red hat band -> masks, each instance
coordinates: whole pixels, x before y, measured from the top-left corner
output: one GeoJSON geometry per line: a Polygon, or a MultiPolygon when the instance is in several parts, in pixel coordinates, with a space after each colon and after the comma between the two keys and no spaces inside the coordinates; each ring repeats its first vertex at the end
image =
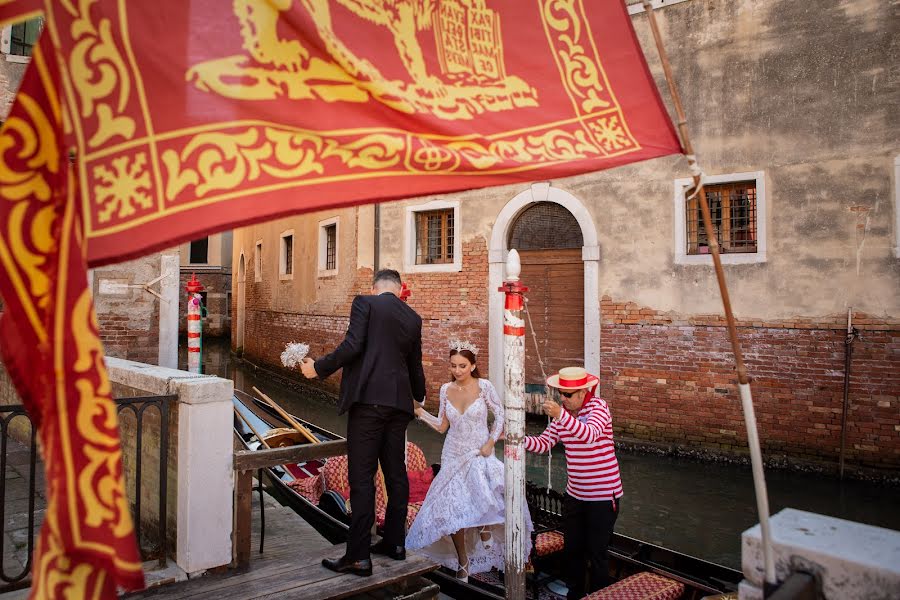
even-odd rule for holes
{"type": "Polygon", "coordinates": [[[577,379],[565,379],[561,377],[559,379],[559,387],[576,387],[581,386],[587,384],[589,380],[589,376],[586,375],[585,377],[577,379]]]}

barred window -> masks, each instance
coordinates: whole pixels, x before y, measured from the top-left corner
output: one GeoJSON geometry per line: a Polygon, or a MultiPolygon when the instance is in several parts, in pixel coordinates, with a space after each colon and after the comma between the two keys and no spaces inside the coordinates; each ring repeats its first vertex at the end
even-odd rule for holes
{"type": "Polygon", "coordinates": [[[555,202],[537,202],[528,207],[518,216],[509,233],[508,244],[509,249],[528,250],[561,249],[581,248],[584,244],[581,228],[576,218],[563,206],[555,202]]]}
{"type": "Polygon", "coordinates": [[[325,227],[326,245],[325,270],[332,270],[336,269],[336,259],[337,239],[336,234],[337,228],[336,224],[332,224],[325,227]]]}
{"type": "Polygon", "coordinates": [[[416,213],[416,265],[431,264],[441,264],[452,263],[454,259],[454,209],[443,209],[439,210],[420,212],[416,213]]]}
{"type": "MultiPolygon", "coordinates": [[[[709,206],[714,235],[719,245],[721,253],[757,253],[757,198],[755,181],[738,182],[719,184],[708,184],[704,186],[709,206]]],[[[687,255],[708,254],[710,237],[705,229],[699,204],[699,197],[687,199],[686,203],[687,255]]],[[[691,188],[685,192],[686,199],[693,192],[691,188]]]]}

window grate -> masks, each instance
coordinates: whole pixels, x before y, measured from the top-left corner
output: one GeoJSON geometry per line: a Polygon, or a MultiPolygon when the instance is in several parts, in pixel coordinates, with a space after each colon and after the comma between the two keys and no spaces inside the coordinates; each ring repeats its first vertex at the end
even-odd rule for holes
{"type": "Polygon", "coordinates": [[[444,210],[428,211],[416,213],[416,264],[441,264],[452,263],[454,259],[455,224],[453,208],[444,210]]]}
{"type": "Polygon", "coordinates": [[[287,235],[282,238],[284,259],[283,274],[288,275],[292,275],[293,261],[293,235],[287,235]]]}
{"type": "Polygon", "coordinates": [[[583,244],[583,238],[580,225],[575,217],[563,206],[554,202],[545,201],[532,204],[517,217],[510,231],[508,242],[508,248],[522,250],[535,250],[581,248],[583,244]]]}
{"type": "MultiPolygon", "coordinates": [[[[722,184],[713,184],[704,186],[709,207],[714,236],[719,245],[721,253],[757,253],[757,199],[755,181],[722,184]]],[[[703,222],[698,197],[686,201],[687,255],[709,254],[710,239],[703,222]]],[[[692,190],[688,190],[685,196],[689,196],[692,190]]]]}
{"type": "Polygon", "coordinates": [[[332,224],[325,227],[326,241],[326,251],[325,270],[332,270],[336,269],[336,225],[332,224]]]}

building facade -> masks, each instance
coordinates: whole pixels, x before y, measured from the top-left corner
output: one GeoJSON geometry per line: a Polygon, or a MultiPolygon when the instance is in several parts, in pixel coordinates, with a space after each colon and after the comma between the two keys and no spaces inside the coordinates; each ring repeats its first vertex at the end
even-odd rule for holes
{"type": "MultiPolygon", "coordinates": [[[[409,302],[425,319],[425,360],[432,403],[447,375],[447,340],[461,336],[480,346],[479,364],[502,392],[502,294],[497,292],[509,248],[521,250],[530,321],[526,333],[527,390],[540,395],[543,373],[576,363],[601,374],[600,392],[609,402],[620,438],[703,448],[709,452],[744,453],[746,439],[720,297],[708,249],[711,235],[718,240],[753,388],[761,439],[766,453],[826,461],[837,460],[844,427],[848,463],[896,470],[900,465],[900,224],[897,206],[900,182],[900,129],[896,119],[898,46],[891,44],[891,8],[879,0],[827,1],[810,5],[783,0],[680,0],[657,11],[706,183],[715,231],[705,232],[684,157],[671,157],[572,178],[391,202],[376,209],[371,206],[311,214],[238,230],[234,239],[234,345],[250,360],[278,369],[280,352],[288,341],[309,342],[315,355],[331,349],[344,335],[352,295],[367,291],[374,267],[398,268],[413,292],[409,302]],[[842,423],[848,318],[861,335],[852,340],[846,426],[842,423]]],[[[661,91],[666,88],[645,15],[634,5],[633,22],[661,91]]]]}
{"type": "MultiPolygon", "coordinates": [[[[179,247],[180,259],[180,287],[181,295],[178,314],[187,315],[187,294],[185,290],[188,281],[194,276],[205,287],[201,294],[206,312],[203,322],[203,335],[210,337],[221,337],[230,335],[231,324],[232,254],[232,232],[226,232],[205,237],[183,244],[179,247]]],[[[182,335],[186,335],[186,320],[182,319],[179,330],[182,335]]]]}

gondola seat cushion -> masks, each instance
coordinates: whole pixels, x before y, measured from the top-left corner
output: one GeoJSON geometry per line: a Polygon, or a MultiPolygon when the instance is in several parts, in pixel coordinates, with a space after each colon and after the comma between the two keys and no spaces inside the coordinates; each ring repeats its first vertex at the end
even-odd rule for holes
{"type": "Polygon", "coordinates": [[[422,503],[434,478],[433,470],[430,467],[425,469],[413,471],[413,470],[408,471],[409,483],[409,504],[422,503]]]}
{"type": "Polygon", "coordinates": [[[586,596],[583,600],[674,600],[680,597],[684,592],[685,588],[684,584],[657,574],[648,572],[641,572],[621,580],[603,589],[586,596]]]}
{"type": "Polygon", "coordinates": [[[537,535],[534,545],[534,552],[537,557],[544,557],[562,551],[564,547],[564,537],[562,533],[556,530],[543,532],[537,535]]]}
{"type": "Polygon", "coordinates": [[[313,504],[317,505],[321,496],[325,490],[325,486],[324,479],[321,473],[313,476],[291,481],[288,485],[298,493],[313,504]]]}
{"type": "MultiPolygon", "coordinates": [[[[342,496],[347,504],[348,514],[353,508],[349,506],[350,488],[348,478],[348,464],[346,454],[329,458],[321,471],[324,489],[333,490],[342,496]]],[[[383,474],[380,468],[375,477],[375,502],[376,524],[381,527],[384,523],[387,505],[387,493],[383,474]]],[[[406,457],[407,471],[422,471],[430,468],[421,449],[411,442],[407,442],[406,457]]],[[[422,503],[410,503],[407,519],[407,527],[412,521],[422,503]],[[413,504],[419,505],[413,511],[413,504]]]]}

